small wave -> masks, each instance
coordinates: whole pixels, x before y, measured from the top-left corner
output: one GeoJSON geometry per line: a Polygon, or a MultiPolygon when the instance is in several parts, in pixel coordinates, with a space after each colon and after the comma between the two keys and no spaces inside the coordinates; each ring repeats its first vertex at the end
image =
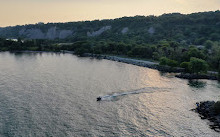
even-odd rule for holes
{"type": "Polygon", "coordinates": [[[164,88],[150,87],[146,87],[144,88],[138,89],[130,91],[125,92],[113,93],[108,95],[100,96],[101,100],[107,100],[105,101],[110,100],[117,99],[118,97],[123,96],[134,94],[147,93],[153,93],[157,91],[158,92],[164,91],[163,92],[168,90],[169,89],[171,88],[164,88]]]}

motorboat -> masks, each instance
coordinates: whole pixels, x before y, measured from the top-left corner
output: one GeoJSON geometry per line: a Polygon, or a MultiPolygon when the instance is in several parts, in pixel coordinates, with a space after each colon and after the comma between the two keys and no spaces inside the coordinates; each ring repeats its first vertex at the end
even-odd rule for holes
{"type": "Polygon", "coordinates": [[[101,101],[102,98],[99,96],[97,99],[97,101],[101,101]]]}

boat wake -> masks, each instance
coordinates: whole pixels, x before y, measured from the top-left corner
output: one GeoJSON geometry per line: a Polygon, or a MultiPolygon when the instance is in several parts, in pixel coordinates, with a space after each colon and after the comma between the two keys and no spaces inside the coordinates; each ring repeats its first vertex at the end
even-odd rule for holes
{"type": "Polygon", "coordinates": [[[97,98],[97,101],[108,101],[117,100],[119,97],[133,94],[148,93],[161,92],[165,92],[169,90],[171,88],[164,88],[150,87],[147,87],[143,88],[135,90],[125,92],[113,93],[108,95],[100,96],[97,98]]]}

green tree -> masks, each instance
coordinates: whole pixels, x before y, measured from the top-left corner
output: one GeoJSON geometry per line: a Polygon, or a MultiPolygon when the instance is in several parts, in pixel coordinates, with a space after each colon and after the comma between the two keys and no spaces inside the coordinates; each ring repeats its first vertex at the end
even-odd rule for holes
{"type": "Polygon", "coordinates": [[[75,48],[74,53],[79,56],[83,56],[85,52],[86,53],[88,50],[82,47],[81,47],[76,49],[75,48]]]}
{"type": "Polygon", "coordinates": [[[220,37],[219,33],[212,33],[210,36],[211,40],[216,41],[218,41],[220,38],[220,37]]]}
{"type": "Polygon", "coordinates": [[[159,60],[160,56],[158,52],[153,52],[152,58],[155,60],[159,60]]]}
{"type": "Polygon", "coordinates": [[[160,63],[158,64],[163,65],[167,65],[167,64],[168,60],[167,62],[168,58],[164,57],[161,57],[160,59],[160,63]]]}
{"type": "Polygon", "coordinates": [[[204,44],[204,45],[207,49],[211,49],[212,48],[214,44],[211,40],[207,40],[204,44]]]}
{"type": "Polygon", "coordinates": [[[208,65],[206,61],[198,58],[192,57],[190,59],[189,68],[190,72],[194,73],[198,73],[197,74],[202,72],[206,73],[208,68],[208,65]]]}
{"type": "Polygon", "coordinates": [[[201,51],[196,48],[193,47],[189,49],[188,54],[188,59],[190,59],[192,57],[200,58],[201,59],[205,59],[205,57],[204,53],[201,52],[203,51],[201,51]]]}
{"type": "Polygon", "coordinates": [[[174,60],[168,59],[167,65],[173,67],[177,67],[178,66],[178,62],[174,60]]]}
{"type": "Polygon", "coordinates": [[[189,68],[189,64],[191,63],[187,62],[182,62],[180,65],[180,67],[185,69],[185,72],[190,72],[189,68]]]}
{"type": "Polygon", "coordinates": [[[174,60],[169,59],[165,57],[161,57],[163,58],[160,58],[160,63],[158,64],[163,65],[167,65],[171,67],[177,67],[178,66],[178,62],[174,60]]]}

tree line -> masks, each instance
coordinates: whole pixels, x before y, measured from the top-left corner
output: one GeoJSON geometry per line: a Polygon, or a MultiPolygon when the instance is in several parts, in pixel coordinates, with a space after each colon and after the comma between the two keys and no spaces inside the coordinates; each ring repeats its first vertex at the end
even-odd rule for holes
{"type": "Polygon", "coordinates": [[[125,17],[112,20],[100,20],[63,23],[53,23],[18,26],[12,27],[0,28],[0,50],[3,51],[28,50],[49,51],[57,51],[66,50],[75,51],[76,54],[81,55],[85,53],[103,54],[107,54],[125,56],[135,58],[145,59],[157,61],[162,65],[167,65],[173,67],[181,67],[185,68],[186,72],[197,73],[204,73],[208,70],[220,71],[220,11],[208,12],[195,13],[186,15],[178,13],[168,14],[164,14],[160,16],[146,16],[125,17]],[[52,40],[44,39],[30,39],[18,33],[22,30],[33,29],[39,29],[43,32],[45,32],[50,28],[55,26],[61,29],[72,30],[75,34],[65,39],[56,39],[52,40]],[[97,36],[90,37],[86,33],[96,31],[104,26],[111,26],[111,29],[108,30],[97,36]],[[18,41],[8,40],[5,38],[16,38],[18,41]],[[122,33],[123,28],[127,28],[127,32],[122,33]],[[73,43],[71,44],[59,44],[61,43],[73,43]]]}
{"type": "Polygon", "coordinates": [[[204,73],[208,70],[220,71],[220,42],[214,42],[207,40],[205,46],[199,46],[191,45],[186,47],[177,42],[164,40],[160,41],[156,44],[139,44],[141,45],[135,43],[131,44],[126,44],[122,42],[102,41],[78,41],[71,44],[57,44],[52,41],[46,40],[23,40],[19,39],[16,41],[10,40],[0,39],[0,51],[15,51],[24,50],[47,51],[54,51],[58,52],[64,50],[74,51],[78,55],[83,56],[84,53],[102,54],[123,56],[127,57],[143,59],[152,60],[160,62],[160,65],[167,65],[173,67],[180,67],[185,68],[186,72],[197,73],[204,73]]]}

